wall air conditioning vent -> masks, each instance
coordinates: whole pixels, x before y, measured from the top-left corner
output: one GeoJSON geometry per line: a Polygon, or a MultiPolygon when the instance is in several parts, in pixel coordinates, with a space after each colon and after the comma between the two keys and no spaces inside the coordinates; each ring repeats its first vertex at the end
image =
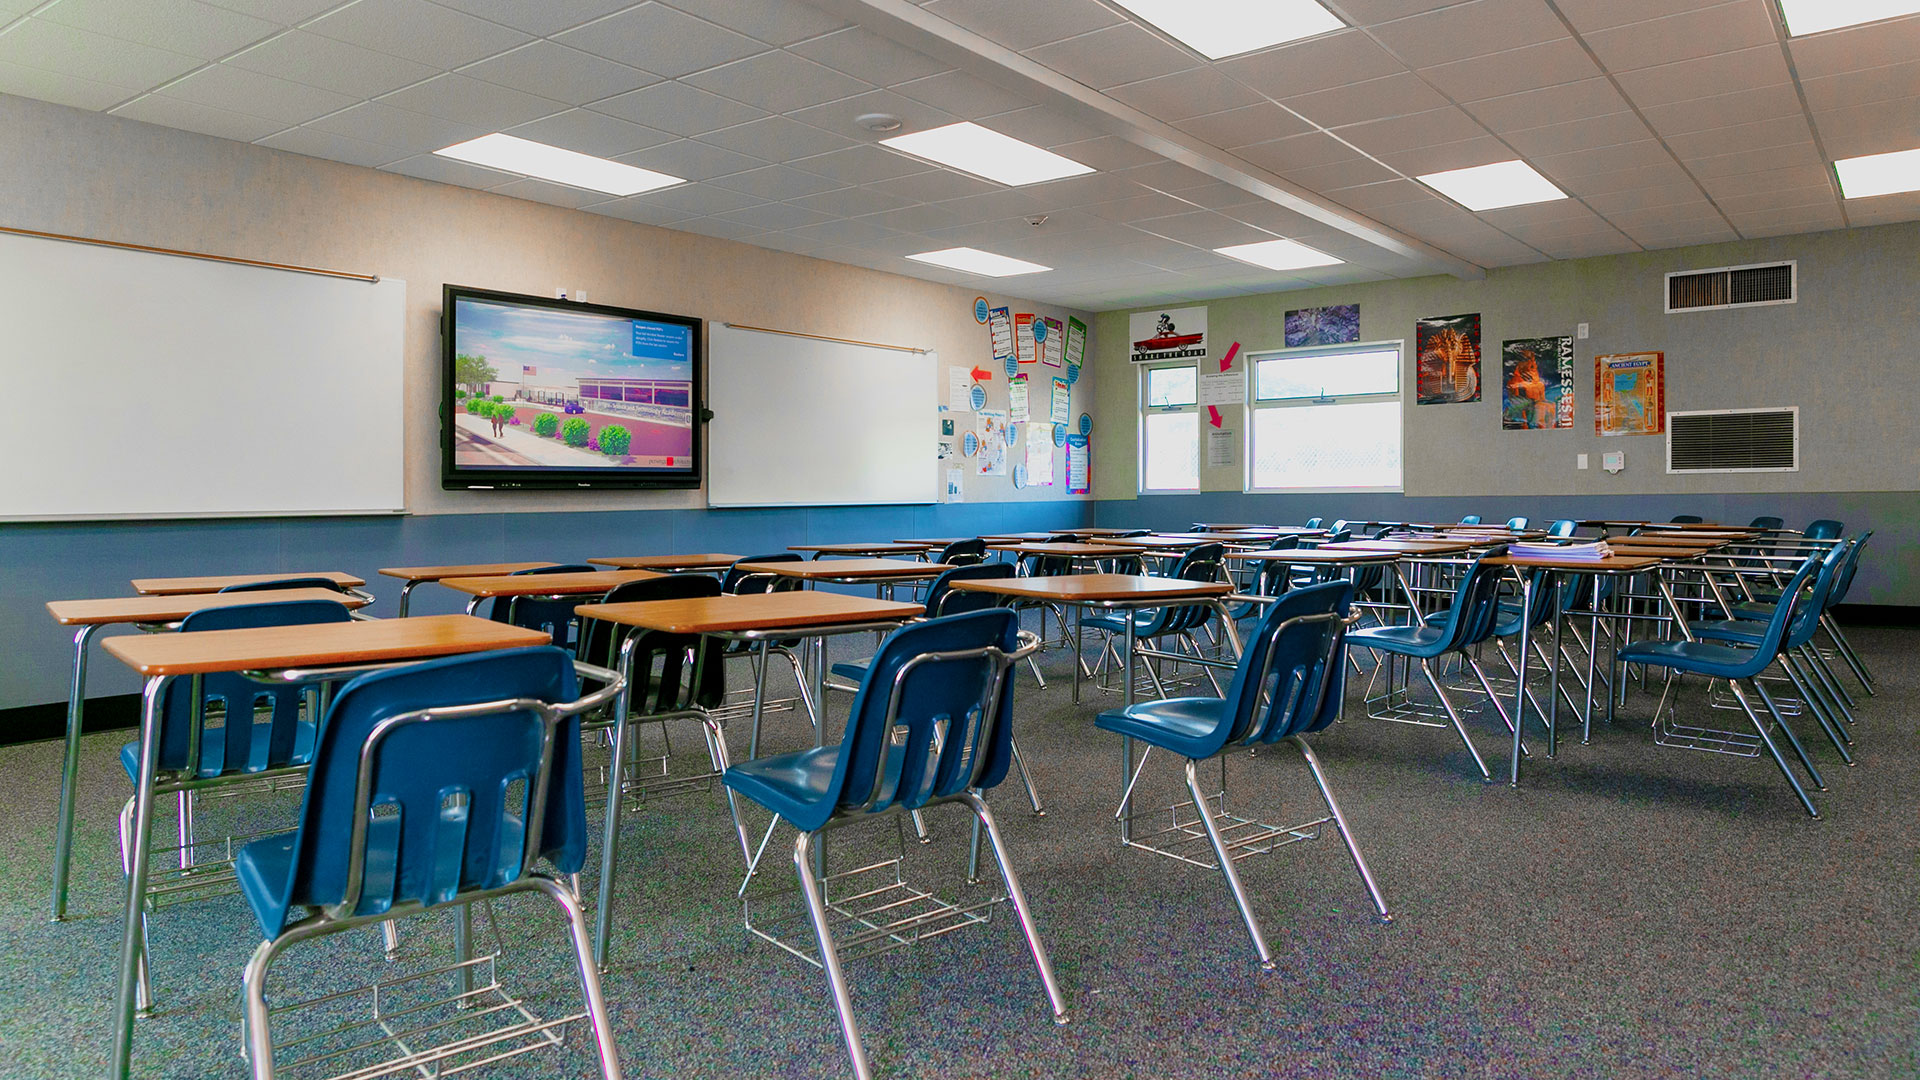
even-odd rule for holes
{"type": "Polygon", "coordinates": [[[1798,471],[1798,408],[1668,412],[1668,473],[1708,473],[1798,471]]]}
{"type": "Polygon", "coordinates": [[[1670,273],[1666,274],[1666,309],[1667,313],[1795,303],[1797,296],[1796,262],[1785,262],[1670,273]]]}

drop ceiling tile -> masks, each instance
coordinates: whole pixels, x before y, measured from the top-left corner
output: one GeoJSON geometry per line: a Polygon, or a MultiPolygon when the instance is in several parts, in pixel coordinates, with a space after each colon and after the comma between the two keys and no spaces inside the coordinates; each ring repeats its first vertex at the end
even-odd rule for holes
{"type": "Polygon", "coordinates": [[[553,40],[587,52],[672,78],[766,51],[763,43],[658,3],[648,2],[558,35],[553,40]]]}
{"type": "Polygon", "coordinates": [[[762,118],[766,115],[762,110],[677,82],[669,81],[656,84],[592,104],[591,109],[646,126],[688,137],[762,118]]]}
{"type": "MultiPolygon", "coordinates": [[[[338,5],[339,0],[211,0],[215,6],[267,20],[283,26],[290,26],[338,5]]],[[[11,0],[17,4],[21,0],[11,0]]]]}
{"type": "Polygon", "coordinates": [[[41,12],[36,18],[206,60],[215,60],[281,30],[279,24],[190,0],[145,0],[135,5],[119,0],[63,0],[41,12]]]}
{"type": "Polygon", "coordinates": [[[796,200],[802,197],[832,191],[842,185],[820,176],[781,165],[771,165],[733,174],[710,181],[715,185],[773,201],[796,200]]]}
{"type": "Polygon", "coordinates": [[[1672,163],[1672,158],[1665,146],[1656,140],[1643,141],[1541,157],[1530,162],[1550,178],[1570,180],[1624,169],[1672,163]]]}
{"type": "Polygon", "coordinates": [[[493,193],[526,200],[544,203],[569,209],[578,209],[590,204],[602,202],[607,199],[606,193],[590,191],[531,178],[520,178],[490,189],[493,193]]]}
{"type": "Polygon", "coordinates": [[[1025,188],[1002,188],[994,190],[943,201],[941,207],[953,216],[953,225],[976,224],[1016,217],[1024,218],[1053,211],[1059,208],[1059,204],[1040,199],[1025,188]]]}
{"type": "MultiPolygon", "coordinates": [[[[529,3],[524,0],[434,0],[436,3],[540,37],[551,35],[583,24],[631,5],[634,0],[542,0],[538,3],[529,3]]],[[[319,0],[321,7],[333,6],[334,0],[319,0]]]]}
{"type": "Polygon", "coordinates": [[[1673,136],[1754,121],[1804,116],[1799,96],[1791,85],[1782,84],[1646,107],[1643,112],[1654,129],[1662,135],[1673,136]]]}
{"type": "Polygon", "coordinates": [[[1703,179],[1701,185],[1715,199],[1736,198],[1742,196],[1802,188],[1822,186],[1832,189],[1835,177],[1829,167],[1822,163],[1795,166],[1777,169],[1755,171],[1703,179]]]}
{"type": "Polygon", "coordinates": [[[1380,156],[1383,163],[1405,175],[1417,176],[1511,160],[1516,156],[1507,144],[1490,135],[1471,139],[1421,148],[1380,156]]]}
{"type": "Polygon", "coordinates": [[[723,219],[753,226],[757,229],[769,231],[792,229],[821,223],[830,220],[829,216],[795,205],[776,202],[764,204],[716,215],[723,219]]]}
{"type": "Polygon", "coordinates": [[[1172,161],[1155,160],[1126,169],[1114,171],[1130,182],[1157,190],[1175,193],[1216,183],[1211,177],[1197,170],[1172,161]]]}
{"type": "Polygon", "coordinates": [[[305,127],[286,130],[259,141],[259,145],[354,165],[376,167],[411,156],[403,150],[305,127]]]}
{"type": "Polygon", "coordinates": [[[922,202],[939,202],[999,190],[998,185],[945,169],[935,169],[928,171],[874,182],[864,185],[905,199],[922,202]]]}
{"type": "Polygon", "coordinates": [[[1537,246],[1552,258],[1564,260],[1597,257],[1635,252],[1641,250],[1640,246],[1624,234],[1614,230],[1608,233],[1579,238],[1554,241],[1544,241],[1537,246]]]}
{"type": "Polygon", "coordinates": [[[1508,132],[1503,135],[1504,140],[1526,158],[1542,157],[1647,140],[1654,135],[1635,113],[1623,112],[1568,121],[1560,124],[1508,132]]]}
{"type": "Polygon", "coordinates": [[[1006,113],[1035,103],[960,71],[950,71],[936,75],[899,84],[891,88],[904,96],[966,119],[974,119],[1006,113]]]}
{"type": "Polygon", "coordinates": [[[856,218],[827,221],[795,228],[787,235],[804,245],[821,246],[872,243],[887,238],[890,234],[886,228],[868,219],[856,218]]]}
{"type": "Polygon", "coordinates": [[[1176,196],[1156,191],[1148,191],[1142,194],[1124,199],[1089,205],[1085,208],[1088,213],[1115,223],[1130,223],[1148,218],[1174,215],[1200,209],[1197,205],[1176,196]]]}
{"type": "Polygon", "coordinates": [[[1067,117],[1056,110],[1040,105],[982,119],[977,121],[983,126],[1059,154],[1061,145],[1084,141],[1095,136],[1096,132],[1083,123],[1067,117]]]}
{"type": "Polygon", "coordinates": [[[1164,123],[1259,104],[1263,99],[1249,88],[1210,68],[1202,67],[1113,87],[1106,91],[1108,96],[1138,109],[1164,123]]]}
{"type": "Polygon", "coordinates": [[[597,101],[659,82],[660,78],[648,72],[547,41],[541,40],[463,68],[461,74],[530,94],[577,106],[597,101]]]}
{"type": "Polygon", "coordinates": [[[1447,107],[1338,128],[1335,133],[1343,140],[1371,155],[1379,156],[1485,136],[1488,130],[1460,108],[1447,107]]]}
{"type": "Polygon", "coordinates": [[[1016,51],[1022,51],[1044,44],[1084,34],[1123,22],[1123,17],[1096,0],[1049,0],[1045,3],[1034,3],[1029,0],[934,0],[924,5],[926,11],[1016,51]]]}
{"type": "Polygon", "coordinates": [[[1557,6],[1579,32],[1588,33],[1626,24],[1658,19],[1713,5],[1717,0],[1557,0],[1557,6]]]}
{"type": "Polygon", "coordinates": [[[1796,70],[1802,79],[1815,78],[1910,61],[1920,54],[1920,16],[1908,16],[1789,40],[1796,70]]]}
{"type": "Polygon", "coordinates": [[[788,51],[877,86],[889,86],[942,73],[950,69],[946,64],[884,38],[862,27],[854,26],[789,46],[788,51]]]}
{"type": "Polygon", "coordinates": [[[673,224],[672,228],[678,231],[694,233],[728,240],[745,241],[766,231],[754,225],[717,217],[700,217],[673,224]]]}
{"type": "Polygon", "coordinates": [[[1589,55],[1573,38],[1558,40],[1421,69],[1419,74],[1442,92],[1459,102],[1473,102],[1591,78],[1601,74],[1589,55]]]}
{"type": "Polygon", "coordinates": [[[853,145],[853,141],[836,134],[781,116],[772,116],[743,124],[706,133],[698,137],[701,141],[774,162],[784,162],[818,155],[853,145]]]}
{"type": "Polygon", "coordinates": [[[1016,190],[1029,194],[1050,208],[1070,208],[1134,197],[1148,192],[1133,178],[1124,174],[1106,174],[1097,172],[1043,183],[1022,186],[1016,190]]]}
{"type": "Polygon", "coordinates": [[[689,139],[680,139],[620,156],[619,161],[690,180],[701,181],[760,167],[767,163],[763,160],[689,139]]]}
{"type": "Polygon", "coordinates": [[[1099,90],[1195,68],[1199,63],[1192,54],[1130,21],[1077,36],[1022,50],[1027,57],[1073,80],[1099,90]]]}
{"type": "Polygon", "coordinates": [[[1653,227],[1625,230],[1632,239],[1651,250],[1665,249],[1728,242],[1739,238],[1739,234],[1729,226],[1694,226],[1678,225],[1670,227],[1653,227]]]}
{"type": "Polygon", "coordinates": [[[1262,101],[1252,105],[1215,112],[1179,120],[1174,126],[1212,146],[1227,149],[1313,131],[1312,126],[1290,111],[1270,102],[1262,101]]]}
{"type": "Polygon", "coordinates": [[[1464,208],[1442,198],[1436,197],[1427,201],[1403,203],[1379,207],[1368,215],[1384,224],[1426,238],[1432,235],[1484,225],[1464,208]]]}
{"type": "Polygon", "coordinates": [[[925,162],[873,145],[856,145],[841,150],[788,162],[793,167],[848,184],[862,184],[930,171],[932,167],[925,162]]]}
{"type": "Polygon", "coordinates": [[[1812,142],[1721,155],[1684,159],[1688,169],[1704,182],[1708,179],[1750,172],[1800,166],[1824,164],[1824,159],[1812,142]]]}
{"type": "Polygon", "coordinates": [[[1801,84],[1806,94],[1807,106],[1816,111],[1837,109],[1884,101],[1920,99],[1920,59],[1909,62],[1876,67],[1817,78],[1808,78],[1802,71],[1801,84]]]}
{"type": "Polygon", "coordinates": [[[1662,18],[1587,33],[1584,39],[1610,70],[1616,73],[1763,46],[1778,49],[1778,34],[1764,0],[1744,0],[1740,2],[1695,9],[1662,18]]]}
{"type": "Polygon", "coordinates": [[[1850,200],[1845,204],[1848,217],[1855,226],[1893,223],[1920,219],[1920,194],[1907,193],[1857,200],[1850,200]]]}
{"type": "Polygon", "coordinates": [[[668,226],[697,216],[674,208],[647,201],[642,197],[630,197],[596,204],[584,208],[589,212],[639,223],[664,226],[668,226]]]}
{"type": "Polygon", "coordinates": [[[1300,239],[1313,235],[1324,229],[1321,224],[1306,216],[1286,207],[1264,202],[1260,204],[1237,207],[1223,212],[1227,216],[1274,235],[1300,239]]]}
{"type": "Polygon", "coordinates": [[[687,76],[682,81],[708,91],[773,112],[785,112],[854,96],[873,89],[870,84],[782,50],[773,50],[687,76]]]}
{"type": "Polygon", "coordinates": [[[1620,229],[1630,232],[1651,228],[1683,226],[1709,226],[1723,222],[1720,211],[1712,204],[1703,199],[1687,203],[1620,211],[1607,215],[1607,220],[1620,229]]]}
{"type": "Polygon", "coordinates": [[[1358,30],[1337,32],[1246,56],[1214,63],[1215,68],[1270,98],[1280,100],[1359,81],[1382,78],[1403,72],[1407,69],[1385,49],[1358,30]]]}
{"type": "Polygon", "coordinates": [[[842,187],[806,196],[788,199],[795,205],[834,217],[850,218],[877,214],[914,205],[901,198],[867,188],[853,187],[842,187]]]}
{"type": "Polygon", "coordinates": [[[0,93],[6,93],[93,111],[103,110],[130,97],[131,89],[0,60],[0,93]]]}
{"type": "Polygon", "coordinates": [[[427,79],[439,73],[437,68],[297,29],[281,35],[226,60],[226,64],[329,90],[363,100],[427,79]]]}
{"type": "Polygon", "coordinates": [[[1268,205],[1264,197],[1223,181],[1213,181],[1197,187],[1183,188],[1175,192],[1178,198],[1209,209],[1228,210],[1251,205],[1268,205]]]}
{"type": "Polygon", "coordinates": [[[433,154],[421,154],[382,166],[382,170],[433,182],[482,190],[490,189],[511,181],[516,178],[514,174],[485,168],[433,154]]]}
{"type": "Polygon", "coordinates": [[[382,97],[382,103],[468,124],[493,132],[566,110],[561,103],[457,74],[446,74],[382,97]]]}
{"type": "Polygon", "coordinates": [[[52,71],[74,78],[143,91],[190,71],[204,63],[200,58],[106,36],[36,18],[27,18],[0,36],[0,62],[52,71]]]}
{"type": "Polygon", "coordinates": [[[773,45],[783,46],[819,36],[846,27],[846,22],[810,5],[789,0],[664,0],[672,7],[773,45]]]}
{"type": "Polygon", "coordinates": [[[1692,183],[1688,173],[1678,163],[1667,161],[1656,164],[1629,167],[1582,176],[1551,176],[1562,189],[1571,194],[1582,198],[1637,189],[1660,187],[1692,183]]]}
{"type": "Polygon", "coordinates": [[[1316,192],[1361,186],[1391,179],[1397,175],[1395,171],[1369,158],[1356,156],[1351,158],[1280,172],[1284,178],[1300,186],[1316,192]]]}
{"type": "MultiPolygon", "coordinates": [[[[806,257],[827,259],[836,245],[829,241],[801,235],[802,230],[786,233],[767,233],[754,238],[751,242],[757,247],[806,257]]],[[[829,225],[841,223],[828,222],[829,225]]]]}
{"type": "Polygon", "coordinates": [[[1920,111],[1913,98],[1878,102],[1841,109],[1813,113],[1813,119],[1827,154],[1834,159],[1920,147],[1920,111]]]}
{"type": "Polygon", "coordinates": [[[1755,121],[1667,137],[1666,142],[1683,160],[1809,142],[1813,134],[1804,116],[1794,115],[1776,119],[1755,121]]]}
{"type": "Polygon", "coordinates": [[[1744,237],[1751,238],[1798,234],[1847,228],[1847,219],[1843,217],[1837,205],[1821,208],[1809,207],[1790,212],[1761,214],[1733,217],[1733,223],[1744,237]]]}
{"type": "Polygon", "coordinates": [[[1163,160],[1156,154],[1116,136],[1103,136],[1099,138],[1052,147],[1056,152],[1088,166],[1103,171],[1117,171],[1149,164],[1163,160]]]}
{"type": "Polygon", "coordinates": [[[1776,45],[1767,45],[1703,58],[1618,73],[1617,80],[1636,106],[1643,108],[1763,87],[1789,83],[1791,78],[1784,58],[1776,45]]]}
{"type": "Polygon", "coordinates": [[[1371,26],[1372,36],[1412,67],[1425,67],[1570,37],[1568,29],[1547,6],[1532,0],[1474,0],[1371,26]]]}
{"type": "Polygon", "coordinates": [[[641,194],[629,198],[645,200],[652,204],[691,214],[703,215],[718,214],[759,204],[762,200],[740,193],[703,183],[688,183],[641,194]]]}
{"type": "Polygon", "coordinates": [[[302,123],[354,104],[355,98],[226,64],[213,64],[193,73],[169,85],[164,92],[166,96],[220,109],[268,118],[289,125],[302,123]]]}
{"type": "Polygon", "coordinates": [[[1523,228],[1536,229],[1574,223],[1585,229],[1596,229],[1606,227],[1606,223],[1591,209],[1578,200],[1568,198],[1480,212],[1481,219],[1504,230],[1513,231],[1523,228]]]}
{"type": "Polygon", "coordinates": [[[899,133],[911,133],[958,122],[961,118],[920,102],[902,96],[890,90],[876,89],[844,99],[785,112],[790,118],[862,141],[876,141],[891,134],[868,131],[856,122],[860,116],[877,113],[893,116],[903,121],[899,133]]]}
{"type": "Polygon", "coordinates": [[[1242,147],[1235,152],[1238,157],[1256,166],[1282,173],[1287,171],[1349,160],[1357,155],[1354,150],[1333,136],[1323,133],[1311,133],[1242,147]]]}
{"type": "Polygon", "coordinates": [[[1451,103],[1429,84],[1413,74],[1403,73],[1382,78],[1362,81],[1287,99],[1283,103],[1315,124],[1329,128],[1412,114],[1444,107],[1451,103]]]}
{"type": "Polygon", "coordinates": [[[1476,101],[1465,110],[1496,133],[1536,128],[1563,122],[1628,111],[1628,103],[1607,79],[1597,77],[1476,101]]]}
{"type": "Polygon", "coordinates": [[[1810,186],[1757,191],[1747,194],[1728,196],[1716,196],[1716,202],[1730,217],[1788,210],[1813,206],[1831,207],[1837,211],[1840,200],[1832,184],[1821,183],[1810,186]]]}
{"type": "Polygon", "coordinates": [[[406,150],[412,153],[427,152],[468,140],[488,133],[488,129],[430,116],[378,102],[364,102],[307,124],[310,128],[406,150]]]}
{"type": "Polygon", "coordinates": [[[360,0],[309,23],[305,29],[315,34],[444,69],[458,67],[528,42],[531,38],[524,33],[423,0],[360,0]]]}
{"type": "Polygon", "coordinates": [[[1609,216],[1615,212],[1640,210],[1653,207],[1675,205],[1697,201],[1701,196],[1701,186],[1689,181],[1678,183],[1664,184],[1583,195],[1583,201],[1603,216],[1609,216]]]}
{"type": "Polygon", "coordinates": [[[146,95],[112,110],[117,116],[236,141],[249,142],[272,134],[285,128],[287,124],[172,97],[157,95],[146,95]]]}
{"type": "Polygon", "coordinates": [[[1211,249],[1225,246],[1263,241],[1272,238],[1272,234],[1225,215],[1209,211],[1196,211],[1159,218],[1145,219],[1132,224],[1140,230],[1183,243],[1211,249]]]}
{"type": "Polygon", "coordinates": [[[593,111],[575,108],[508,129],[507,134],[594,156],[612,158],[675,140],[672,135],[593,111]]]}
{"type": "Polygon", "coordinates": [[[1408,179],[1395,179],[1338,189],[1328,189],[1324,195],[1343,206],[1365,213],[1382,207],[1432,201],[1440,198],[1424,186],[1408,179]]]}
{"type": "Polygon", "coordinates": [[[883,227],[893,234],[924,234],[936,229],[944,228],[959,224],[958,220],[940,206],[928,204],[919,204],[871,215],[867,219],[883,227]]]}

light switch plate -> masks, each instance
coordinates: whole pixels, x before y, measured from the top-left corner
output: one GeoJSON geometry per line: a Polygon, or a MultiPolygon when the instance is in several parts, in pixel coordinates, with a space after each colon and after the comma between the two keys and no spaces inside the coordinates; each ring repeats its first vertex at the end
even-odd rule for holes
{"type": "Polygon", "coordinates": [[[1576,334],[1577,338],[1583,340],[1589,338],[1589,323],[1582,322],[1578,324],[1576,334]]]}
{"type": "Polygon", "coordinates": [[[1590,468],[1589,455],[1585,453],[1576,454],[1576,470],[1586,470],[1590,468]]]}

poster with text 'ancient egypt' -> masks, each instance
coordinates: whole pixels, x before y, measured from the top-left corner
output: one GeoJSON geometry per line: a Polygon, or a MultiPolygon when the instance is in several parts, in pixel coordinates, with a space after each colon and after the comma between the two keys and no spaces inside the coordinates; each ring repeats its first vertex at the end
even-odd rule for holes
{"type": "Polygon", "coordinates": [[[1502,428],[1515,430],[1538,429],[1571,429],[1574,425],[1575,381],[1573,337],[1568,336],[1507,340],[1502,345],[1503,397],[1502,428]]]}
{"type": "Polygon", "coordinates": [[[1416,323],[1416,345],[1417,403],[1422,404],[1464,403],[1481,401],[1481,317],[1479,313],[1421,319],[1416,323]]]}
{"type": "Polygon", "coordinates": [[[1664,353],[1654,352],[1600,355],[1595,358],[1595,429],[1597,435],[1651,435],[1664,433],[1664,353]]]}

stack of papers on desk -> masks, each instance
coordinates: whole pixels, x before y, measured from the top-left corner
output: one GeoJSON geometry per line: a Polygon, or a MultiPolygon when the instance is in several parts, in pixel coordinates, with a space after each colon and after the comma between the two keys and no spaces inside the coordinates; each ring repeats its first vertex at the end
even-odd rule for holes
{"type": "Polygon", "coordinates": [[[1600,560],[1610,557],[1611,551],[1603,540],[1589,543],[1559,544],[1517,541],[1508,545],[1508,554],[1518,557],[1549,558],[1567,560],[1600,560]]]}

